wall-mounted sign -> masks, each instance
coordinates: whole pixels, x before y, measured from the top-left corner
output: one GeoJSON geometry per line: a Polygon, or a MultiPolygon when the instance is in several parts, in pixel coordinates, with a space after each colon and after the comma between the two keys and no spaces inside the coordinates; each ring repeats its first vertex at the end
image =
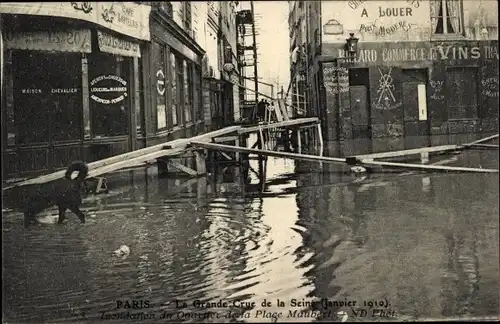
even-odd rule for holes
{"type": "Polygon", "coordinates": [[[143,40],[150,40],[149,17],[152,6],[128,2],[0,2],[0,13],[10,14],[35,15],[54,17],[59,17],[82,20],[97,24],[119,33],[143,40]]]}
{"type": "Polygon", "coordinates": [[[327,43],[332,42],[344,42],[349,33],[354,33],[356,37],[360,37],[365,41],[385,41],[389,38],[396,39],[400,39],[398,37],[417,40],[423,37],[421,33],[426,32],[431,24],[430,19],[430,0],[409,0],[393,1],[383,0],[377,1],[355,0],[347,1],[326,1],[322,2],[321,11],[322,20],[327,22],[322,29],[323,37],[322,41],[327,43]],[[341,30],[339,24],[343,24],[343,28],[341,30]]]}
{"type": "Polygon", "coordinates": [[[90,82],[90,87],[91,99],[99,103],[104,104],[113,104],[118,103],[124,100],[127,96],[127,81],[118,76],[114,75],[103,75],[97,77],[90,82]]]}
{"type": "Polygon", "coordinates": [[[126,40],[122,39],[101,31],[97,31],[98,39],[99,49],[104,52],[123,56],[136,57],[141,57],[140,47],[139,44],[126,40]]]}
{"type": "Polygon", "coordinates": [[[91,33],[89,29],[84,29],[80,30],[52,31],[20,32],[4,32],[4,43],[6,48],[14,49],[31,50],[54,51],[91,53],[91,33]]]}
{"type": "Polygon", "coordinates": [[[156,74],[157,80],[156,85],[158,94],[162,96],[165,94],[165,77],[164,73],[162,69],[159,69],[156,74]]]}

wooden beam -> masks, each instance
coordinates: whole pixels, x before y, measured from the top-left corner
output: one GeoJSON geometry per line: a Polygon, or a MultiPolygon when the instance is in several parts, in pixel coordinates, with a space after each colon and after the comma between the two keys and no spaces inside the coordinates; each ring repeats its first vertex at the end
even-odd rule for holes
{"type": "MultiPolygon", "coordinates": [[[[204,141],[209,140],[214,137],[221,136],[238,131],[242,126],[231,126],[222,129],[200,135],[190,138],[183,138],[168,142],[163,143],[126,153],[113,156],[112,157],[92,162],[88,164],[89,170],[91,170],[127,160],[137,158],[144,155],[160,151],[166,147],[168,149],[172,149],[176,148],[185,149],[191,140],[200,141],[204,141]]],[[[60,170],[60,171],[27,180],[16,184],[16,186],[39,183],[43,183],[58,179],[63,177],[66,171],[67,170],[60,170]]],[[[4,190],[8,188],[3,188],[4,190]]]]}
{"type": "Polygon", "coordinates": [[[268,124],[262,124],[257,126],[245,127],[242,128],[238,130],[238,134],[243,134],[248,133],[255,132],[259,130],[259,128],[264,129],[276,128],[281,127],[286,127],[306,124],[309,123],[315,123],[319,122],[317,117],[312,117],[310,118],[302,118],[291,120],[281,122],[277,122],[268,124]]]}
{"type": "Polygon", "coordinates": [[[460,145],[442,145],[444,146],[426,147],[406,150],[386,152],[375,153],[362,155],[358,155],[349,157],[350,158],[356,158],[357,160],[372,159],[376,159],[397,157],[420,154],[423,153],[439,152],[450,151],[461,149],[460,145]]]}
{"type": "Polygon", "coordinates": [[[496,135],[488,136],[488,137],[477,140],[470,143],[464,144],[466,145],[470,145],[482,143],[499,137],[499,134],[494,134],[496,135]]]}
{"type": "Polygon", "coordinates": [[[167,162],[169,167],[172,167],[177,169],[190,175],[191,176],[197,176],[198,174],[198,172],[188,167],[187,167],[180,163],[172,160],[168,160],[167,162]]]}
{"type": "Polygon", "coordinates": [[[465,144],[464,146],[468,147],[469,148],[477,148],[494,149],[498,149],[499,147],[499,145],[493,144],[465,144]]]}
{"type": "Polygon", "coordinates": [[[87,178],[91,178],[123,168],[130,167],[131,165],[135,165],[140,162],[147,161],[152,159],[156,159],[160,157],[177,155],[183,153],[183,150],[179,149],[175,149],[171,150],[163,150],[156,152],[151,153],[130,159],[99,167],[89,171],[87,178]]]}
{"type": "Polygon", "coordinates": [[[374,165],[384,167],[393,168],[412,169],[428,171],[447,171],[464,172],[487,173],[498,173],[498,170],[492,169],[471,168],[463,167],[444,166],[438,165],[429,165],[417,164],[403,163],[391,162],[377,161],[366,159],[360,161],[362,165],[374,165]]]}
{"type": "Polygon", "coordinates": [[[322,162],[342,164],[347,162],[345,158],[322,157],[320,156],[283,152],[280,152],[267,150],[246,148],[244,147],[219,144],[202,142],[193,141],[192,144],[198,146],[208,149],[234,152],[247,153],[252,153],[260,155],[279,157],[292,159],[299,160],[303,160],[317,162],[322,162]]]}
{"type": "Polygon", "coordinates": [[[214,138],[214,142],[216,143],[229,142],[238,140],[238,136],[228,136],[224,137],[218,137],[214,138]]]}

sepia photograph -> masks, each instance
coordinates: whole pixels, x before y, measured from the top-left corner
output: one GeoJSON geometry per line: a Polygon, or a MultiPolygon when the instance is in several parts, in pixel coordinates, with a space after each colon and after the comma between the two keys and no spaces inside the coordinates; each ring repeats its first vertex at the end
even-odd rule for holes
{"type": "Polygon", "coordinates": [[[499,110],[498,0],[375,0],[267,1],[51,2],[0,2],[2,225],[2,323],[239,323],[500,321],[499,110]]]}

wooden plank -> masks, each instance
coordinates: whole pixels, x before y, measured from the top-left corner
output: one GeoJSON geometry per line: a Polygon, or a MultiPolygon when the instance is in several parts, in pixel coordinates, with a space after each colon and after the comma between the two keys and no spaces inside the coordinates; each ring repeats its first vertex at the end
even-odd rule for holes
{"type": "Polygon", "coordinates": [[[319,162],[336,163],[341,164],[346,163],[346,159],[342,158],[324,157],[312,155],[301,154],[286,152],[280,152],[267,150],[246,148],[244,147],[219,144],[194,141],[193,140],[192,145],[199,146],[208,149],[234,152],[247,153],[252,153],[262,155],[278,157],[300,160],[319,162]]]}
{"type": "Polygon", "coordinates": [[[274,106],[274,111],[278,122],[283,122],[285,120],[282,114],[282,111],[280,106],[279,105],[279,100],[276,101],[277,105],[274,106]]]}
{"type": "Polygon", "coordinates": [[[277,101],[279,109],[280,109],[282,115],[284,120],[286,121],[290,120],[286,106],[286,104],[284,99],[278,99],[277,101]]]}
{"type": "Polygon", "coordinates": [[[499,147],[499,145],[493,144],[465,144],[464,146],[468,147],[469,148],[477,148],[494,149],[498,149],[499,147]]]}
{"type": "Polygon", "coordinates": [[[240,134],[249,133],[258,131],[260,127],[263,129],[268,129],[272,128],[285,127],[300,125],[309,123],[313,123],[318,122],[318,118],[316,117],[312,117],[310,118],[302,118],[286,121],[260,125],[259,126],[245,127],[242,128],[237,131],[239,135],[240,134]]]}
{"type": "Polygon", "coordinates": [[[376,159],[398,157],[412,155],[424,153],[436,152],[449,151],[461,149],[460,145],[441,145],[443,146],[427,147],[413,149],[397,151],[384,152],[353,156],[349,158],[355,158],[359,160],[368,159],[376,159]]]}
{"type": "Polygon", "coordinates": [[[159,158],[159,157],[170,156],[178,155],[183,153],[183,149],[174,149],[170,150],[163,150],[147,154],[137,157],[130,159],[99,167],[89,171],[87,178],[91,178],[107,173],[131,166],[141,162],[159,158]]]}
{"type": "Polygon", "coordinates": [[[198,174],[198,172],[188,167],[187,167],[180,163],[175,161],[169,160],[167,162],[169,167],[171,167],[175,168],[192,176],[197,176],[198,174]]]}
{"type": "Polygon", "coordinates": [[[488,136],[488,137],[477,140],[470,143],[464,144],[466,145],[470,145],[482,143],[499,137],[499,134],[494,134],[496,135],[488,136]]]}
{"type": "MultiPolygon", "coordinates": [[[[240,126],[232,126],[200,135],[190,138],[185,138],[163,143],[126,153],[117,155],[104,159],[89,163],[88,166],[90,170],[109,165],[126,160],[135,158],[147,154],[163,150],[166,145],[169,148],[179,148],[184,149],[189,144],[191,140],[202,141],[210,140],[211,138],[235,132],[242,128],[240,126]]],[[[62,178],[67,170],[60,170],[60,171],[27,180],[15,185],[20,186],[29,184],[42,183],[48,182],[57,179],[62,178]]],[[[8,188],[3,188],[4,190],[8,188]]]]}
{"type": "Polygon", "coordinates": [[[225,137],[218,137],[214,138],[214,142],[216,143],[229,142],[238,140],[239,137],[237,136],[227,136],[225,137]]]}
{"type": "Polygon", "coordinates": [[[487,173],[498,173],[498,170],[492,169],[471,168],[463,167],[444,166],[438,165],[428,165],[418,164],[402,163],[392,162],[376,161],[368,159],[361,160],[361,165],[374,165],[384,167],[393,168],[412,169],[430,171],[449,171],[464,172],[487,173]]]}

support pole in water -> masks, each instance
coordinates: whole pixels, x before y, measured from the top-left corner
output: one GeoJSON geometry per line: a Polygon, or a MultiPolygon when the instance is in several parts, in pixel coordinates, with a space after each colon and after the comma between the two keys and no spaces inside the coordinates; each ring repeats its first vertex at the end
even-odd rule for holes
{"type": "Polygon", "coordinates": [[[297,146],[298,152],[300,155],[302,151],[301,147],[302,148],[301,134],[301,130],[299,127],[297,130],[297,146]]]}
{"type": "Polygon", "coordinates": [[[322,156],[323,156],[323,140],[321,127],[321,123],[318,123],[317,126],[318,133],[319,145],[320,145],[319,150],[319,155],[322,156]]]}

